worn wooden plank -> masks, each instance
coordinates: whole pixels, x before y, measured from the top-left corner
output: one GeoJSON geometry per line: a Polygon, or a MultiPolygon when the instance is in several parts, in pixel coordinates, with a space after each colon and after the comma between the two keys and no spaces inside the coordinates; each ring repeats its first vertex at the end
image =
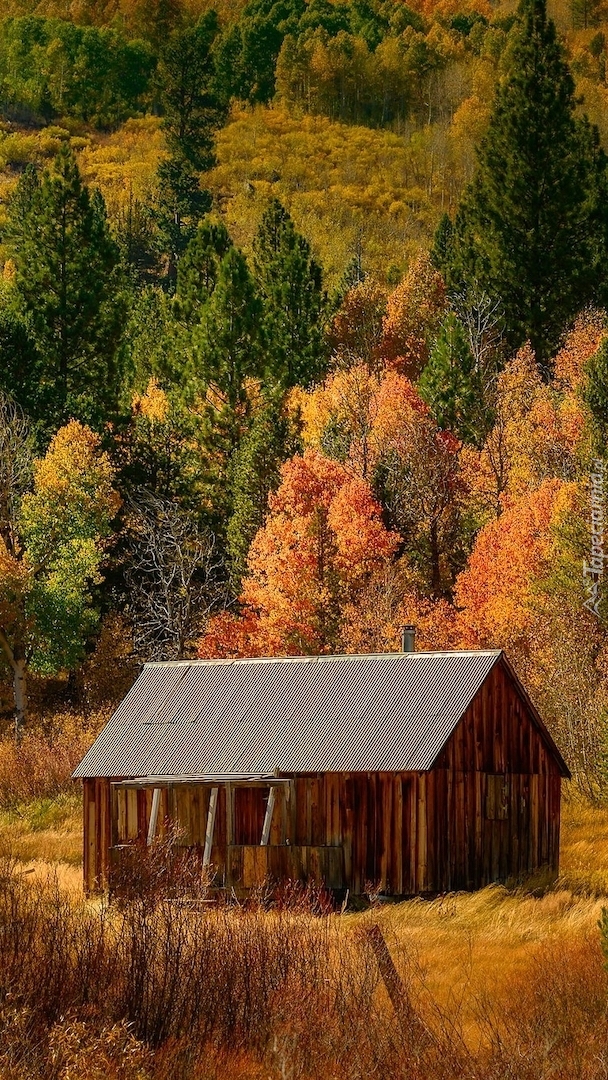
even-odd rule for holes
{"type": "Polygon", "coordinates": [[[267,846],[269,841],[272,821],[275,804],[275,786],[270,787],[260,842],[261,846],[267,846]]]}
{"type": "Polygon", "coordinates": [[[403,855],[404,851],[403,824],[403,781],[401,776],[397,775],[394,780],[394,811],[392,857],[391,877],[396,895],[400,896],[404,894],[403,855]]]}
{"type": "Polygon", "coordinates": [[[207,819],[205,842],[203,857],[203,866],[206,867],[210,865],[217,806],[218,796],[218,788],[215,787],[211,789],[207,819]]]}
{"type": "Polygon", "coordinates": [[[124,843],[127,839],[127,792],[123,789],[114,789],[112,799],[114,804],[115,812],[116,836],[113,843],[124,843]]]}
{"type": "Polygon", "coordinates": [[[161,795],[161,789],[159,788],[154,789],[148,829],[146,841],[148,847],[153,843],[156,836],[160,805],[161,795]]]}
{"type": "Polygon", "coordinates": [[[126,807],[125,811],[126,821],[126,840],[134,840],[138,838],[139,832],[138,803],[138,792],[129,790],[126,793],[126,807]]]}
{"type": "Polygon", "coordinates": [[[409,804],[410,816],[409,826],[410,846],[409,874],[410,882],[409,892],[414,895],[418,890],[417,865],[418,837],[418,808],[419,804],[418,795],[419,778],[417,774],[414,774],[411,779],[409,804]]]}
{"type": "Polygon", "coordinates": [[[84,780],[83,785],[83,873],[86,892],[92,892],[95,888],[95,881],[97,874],[96,862],[95,829],[95,780],[84,780]]]}
{"type": "Polygon", "coordinates": [[[295,780],[291,779],[286,794],[288,808],[287,819],[287,831],[286,840],[289,840],[291,845],[295,844],[296,840],[297,823],[296,788],[295,780]]]}
{"type": "Polygon", "coordinates": [[[89,803],[88,824],[88,830],[91,874],[91,889],[95,890],[101,887],[102,881],[103,854],[101,848],[100,836],[98,832],[100,797],[100,783],[96,780],[93,785],[92,798],[89,803]]]}
{"type": "Polygon", "coordinates": [[[229,847],[235,843],[234,826],[234,787],[230,784],[226,784],[225,789],[225,804],[226,826],[226,843],[229,847]]]}
{"type": "Polygon", "coordinates": [[[418,779],[418,801],[417,824],[417,854],[416,877],[416,891],[423,892],[428,890],[427,877],[427,811],[426,806],[427,776],[423,772],[418,779]]]}
{"type": "Polygon", "coordinates": [[[325,832],[321,799],[320,782],[320,777],[316,774],[311,780],[311,809],[310,807],[311,820],[310,845],[315,846],[323,844],[325,832]]]}

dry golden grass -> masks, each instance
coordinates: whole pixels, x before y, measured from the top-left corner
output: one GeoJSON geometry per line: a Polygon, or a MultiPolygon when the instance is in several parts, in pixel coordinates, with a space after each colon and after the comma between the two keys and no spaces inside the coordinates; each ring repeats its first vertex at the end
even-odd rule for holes
{"type": "MultiPolygon", "coordinates": [[[[107,719],[109,710],[100,709],[86,718],[76,713],[68,712],[49,718],[45,725],[31,724],[18,748],[10,734],[0,738],[0,808],[16,808],[33,804],[24,814],[31,816],[35,812],[36,800],[46,800],[75,791],[70,778],[72,771],[82,758],[107,719]]],[[[48,807],[51,813],[57,812],[61,818],[63,804],[58,803],[48,807]]],[[[40,827],[40,821],[32,820],[32,828],[40,827]]]]}
{"type": "MultiPolygon", "coordinates": [[[[108,917],[106,945],[95,945],[101,963],[107,965],[108,1001],[48,1027],[51,1017],[39,1017],[42,1047],[48,1036],[51,1055],[62,1055],[65,1078],[139,1080],[212,1080],[228,1074],[246,1080],[323,1077],[350,1080],[378,1071],[399,1080],[506,1080],[599,1080],[608,1076],[608,983],[603,966],[597,923],[608,894],[608,810],[567,801],[563,817],[562,876],[554,888],[507,889],[497,885],[475,893],[381,905],[364,912],[318,919],[305,911],[173,911],[156,916],[148,906],[106,914],[96,904],[82,903],[76,853],[80,850],[79,792],[74,791],[0,814],[0,840],[14,848],[19,880],[32,887],[36,926],[53,915],[55,930],[73,936],[75,956],[101,933],[108,917]],[[127,988],[114,987],[114,937],[124,956],[116,972],[144,962],[137,943],[146,940],[156,959],[146,975],[161,994],[182,969],[198,980],[198,968],[188,967],[206,951],[206,992],[217,996],[212,1010],[183,999],[212,1042],[205,1051],[182,1029],[176,1012],[174,1036],[151,1037],[165,1014],[151,1011],[155,997],[134,998],[126,1014],[120,1011],[127,988]],[[378,923],[419,1018],[433,1034],[433,1045],[412,1050],[417,1028],[400,1035],[391,1004],[366,941],[366,929],[378,923]],[[59,899],[37,907],[36,890],[43,888],[70,901],[64,909],[59,899]],[[226,1036],[234,1016],[239,1018],[240,1042],[226,1036]],[[256,964],[269,982],[266,990],[257,985],[256,964]],[[229,1009],[223,999],[229,979],[234,1000],[229,1009]],[[226,940],[218,954],[214,939],[226,940]],[[192,932],[197,940],[194,954],[190,950],[192,932]]],[[[15,1071],[14,1080],[34,1080],[41,1072],[15,1071]]],[[[75,1009],[81,993],[75,973],[72,992],[75,1009]]]]}
{"type": "Polygon", "coordinates": [[[74,791],[0,810],[0,854],[7,852],[21,864],[24,874],[32,875],[32,879],[44,879],[50,874],[56,875],[60,887],[74,894],[82,894],[82,815],[80,791],[74,786],[74,791]]]}
{"type": "Polygon", "coordinates": [[[594,807],[574,798],[570,798],[563,803],[562,816],[562,835],[560,865],[560,885],[577,893],[590,896],[608,896],[608,807],[594,807]]]}
{"type": "Polygon", "coordinates": [[[424,1010],[431,1002],[444,1008],[457,1008],[464,1033],[472,1045],[482,1037],[479,1018],[479,1001],[488,999],[501,1008],[512,997],[514,985],[524,985],[540,958],[575,951],[591,942],[599,951],[597,925],[608,896],[608,808],[593,807],[571,798],[563,805],[560,878],[552,888],[534,890],[532,881],[527,889],[509,890],[497,885],[474,893],[455,894],[431,901],[413,900],[356,916],[363,922],[378,919],[402,967],[414,972],[414,992],[424,1010]]]}

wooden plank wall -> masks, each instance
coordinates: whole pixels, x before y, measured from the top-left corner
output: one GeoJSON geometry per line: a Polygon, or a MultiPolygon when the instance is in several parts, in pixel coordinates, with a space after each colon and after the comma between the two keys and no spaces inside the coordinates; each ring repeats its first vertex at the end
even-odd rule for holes
{"type": "Polygon", "coordinates": [[[107,887],[109,867],[109,852],[112,843],[110,813],[110,781],[104,778],[96,778],[83,780],[83,874],[85,891],[91,893],[103,890],[107,887]]]}

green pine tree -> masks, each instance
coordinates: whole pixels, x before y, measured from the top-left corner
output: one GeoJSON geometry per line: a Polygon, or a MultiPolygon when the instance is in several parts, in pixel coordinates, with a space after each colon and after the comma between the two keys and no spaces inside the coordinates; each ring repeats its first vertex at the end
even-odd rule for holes
{"type": "Polygon", "coordinates": [[[44,377],[45,362],[36,345],[30,317],[18,309],[12,289],[3,288],[0,300],[0,391],[13,398],[30,420],[32,432],[41,449],[45,448],[46,419],[53,388],[46,383],[44,377]]]}
{"type": "Polygon", "coordinates": [[[163,388],[184,398],[187,394],[187,388],[184,384],[184,366],[191,344],[189,330],[175,316],[174,301],[159,285],[145,287],[136,293],[130,306],[129,316],[126,322],[123,341],[125,374],[123,403],[125,414],[129,414],[134,393],[144,393],[151,378],[155,378],[163,388]]]}
{"type": "Polygon", "coordinates": [[[213,52],[213,45],[218,32],[218,20],[214,11],[207,11],[195,25],[180,26],[172,32],[160,56],[158,77],[161,87],[162,125],[170,155],[182,159],[198,172],[207,171],[215,162],[214,145],[214,133],[223,123],[226,116],[226,103],[216,88],[213,52]]]}
{"type": "Polygon", "coordinates": [[[158,231],[158,252],[167,257],[167,280],[175,285],[180,258],[195,235],[199,221],[210,211],[212,204],[212,195],[202,187],[196,170],[181,156],[171,156],[161,163],[157,171],[158,187],[157,205],[152,212],[158,231]]]}
{"type": "Polygon", "coordinates": [[[603,0],[569,0],[569,6],[572,25],[572,29],[581,29],[586,30],[592,27],[597,27],[605,16],[605,11],[603,0]]]}
{"type": "Polygon", "coordinates": [[[215,164],[214,144],[216,131],[224,123],[227,113],[227,101],[219,89],[215,75],[213,48],[218,31],[218,20],[214,11],[208,11],[197,23],[178,26],[171,34],[161,54],[158,73],[161,89],[162,124],[169,156],[158,168],[159,200],[155,216],[159,230],[161,247],[168,260],[167,276],[170,282],[175,281],[179,260],[195,233],[198,223],[211,207],[211,195],[200,185],[200,173],[207,171],[215,164]]]}
{"type": "Polygon", "coordinates": [[[462,203],[451,239],[443,222],[436,241],[435,258],[441,268],[442,255],[448,263],[447,285],[467,286],[473,282],[502,302],[509,346],[516,348],[529,339],[540,363],[546,367],[568,322],[589,300],[601,298],[606,229],[601,194],[605,181],[606,161],[591,125],[577,119],[575,87],[552,21],[547,18],[545,0],[522,0],[509,49],[507,74],[498,84],[488,131],[479,148],[477,173],[462,203]]]}
{"type": "Polygon", "coordinates": [[[254,241],[254,263],[257,281],[264,300],[269,375],[286,387],[297,385],[308,386],[321,377],[327,361],[324,327],[326,297],[323,289],[321,269],[312,257],[309,244],[296,230],[291,217],[278,200],[273,199],[263,216],[254,241]]]}
{"type": "Polygon", "coordinates": [[[179,263],[178,269],[177,292],[179,312],[188,323],[200,318],[201,310],[210,298],[217,284],[221,262],[232,245],[232,240],[223,222],[204,221],[200,223],[195,234],[189,243],[179,263]]]}
{"type": "Polygon", "coordinates": [[[435,233],[433,246],[430,253],[432,265],[447,278],[454,258],[454,226],[448,214],[444,213],[440,220],[435,233]]]}
{"type": "Polygon", "coordinates": [[[296,452],[295,442],[283,406],[282,394],[268,393],[255,414],[249,429],[244,436],[232,459],[230,467],[230,489],[231,515],[227,530],[227,545],[231,570],[232,587],[235,593],[239,593],[240,583],[246,571],[246,560],[252,540],[264,523],[268,508],[268,495],[278,487],[280,476],[280,466],[287,457],[296,452]]]}
{"type": "Polygon", "coordinates": [[[442,322],[439,333],[418,384],[419,392],[428,405],[439,428],[453,432],[462,442],[475,444],[484,434],[479,429],[481,390],[480,381],[465,330],[454,313],[450,312],[442,322]]]}
{"type": "Polygon", "coordinates": [[[200,324],[195,333],[196,359],[196,379],[204,385],[213,384],[230,410],[238,410],[246,401],[245,378],[260,376],[262,371],[262,306],[244,256],[237,248],[231,246],[221,262],[216,286],[208,303],[202,310],[200,324]]]}
{"type": "Polygon", "coordinates": [[[98,190],[92,193],[83,184],[72,150],[64,143],[51,170],[44,173],[39,183],[26,173],[9,206],[8,244],[16,266],[16,290],[38,353],[43,359],[37,386],[30,389],[27,405],[34,421],[42,422],[50,432],[74,416],[99,428],[117,406],[121,383],[119,347],[125,311],[125,301],[118,249],[110,235],[104,202],[98,190]]]}

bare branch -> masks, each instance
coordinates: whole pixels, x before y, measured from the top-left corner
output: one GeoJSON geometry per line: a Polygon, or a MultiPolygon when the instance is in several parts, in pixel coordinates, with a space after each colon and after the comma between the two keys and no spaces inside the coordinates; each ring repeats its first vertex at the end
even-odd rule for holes
{"type": "Polygon", "coordinates": [[[501,325],[503,315],[500,300],[494,300],[483,290],[475,285],[465,290],[453,294],[450,298],[455,311],[466,330],[476,367],[482,377],[491,379],[497,366],[496,359],[502,348],[503,341],[501,325]]]}
{"type": "Polygon", "coordinates": [[[33,441],[30,433],[28,421],[20,407],[10,396],[0,390],[0,534],[11,554],[16,554],[19,546],[17,537],[16,522],[19,504],[23,495],[30,485],[32,475],[33,453],[33,441]]]}
{"type": "Polygon", "coordinates": [[[222,561],[216,549],[214,535],[175,503],[142,490],[131,503],[128,521],[130,552],[126,573],[128,593],[128,611],[133,625],[135,648],[141,657],[148,660],[180,659],[192,652],[194,641],[202,632],[209,615],[225,601],[225,588],[222,582],[222,561]]]}

